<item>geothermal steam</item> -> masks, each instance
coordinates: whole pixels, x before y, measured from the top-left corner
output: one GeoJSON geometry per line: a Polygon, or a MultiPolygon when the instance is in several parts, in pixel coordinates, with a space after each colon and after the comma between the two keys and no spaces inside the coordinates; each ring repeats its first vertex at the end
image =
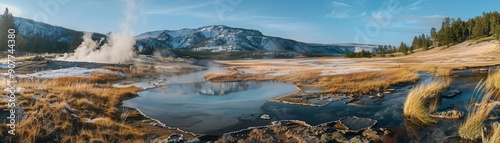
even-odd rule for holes
{"type": "Polygon", "coordinates": [[[133,58],[135,54],[133,45],[135,45],[134,33],[130,25],[135,19],[133,15],[136,7],[135,3],[131,0],[125,0],[127,7],[125,14],[126,18],[120,25],[120,32],[114,33],[109,34],[106,41],[101,40],[97,41],[92,40],[92,33],[85,33],[82,37],[83,41],[78,47],[75,51],[73,55],[65,55],[61,60],[74,61],[96,62],[99,63],[121,63],[129,61],[133,58]],[[101,42],[105,42],[102,46],[98,47],[103,43],[101,42]]]}

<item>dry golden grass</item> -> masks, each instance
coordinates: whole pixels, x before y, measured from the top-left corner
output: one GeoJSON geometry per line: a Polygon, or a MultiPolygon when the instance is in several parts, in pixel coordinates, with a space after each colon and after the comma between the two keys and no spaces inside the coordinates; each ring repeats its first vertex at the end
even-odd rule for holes
{"type": "Polygon", "coordinates": [[[493,88],[500,89],[500,70],[494,73],[489,75],[486,81],[486,84],[488,88],[493,88]]]}
{"type": "Polygon", "coordinates": [[[453,69],[449,68],[446,68],[438,67],[434,73],[439,76],[451,76],[453,69]]]}
{"type": "Polygon", "coordinates": [[[134,110],[130,112],[119,108],[122,100],[136,96],[138,91],[143,89],[135,87],[116,88],[109,84],[102,84],[111,81],[123,78],[119,75],[104,73],[95,73],[91,76],[87,77],[63,77],[52,79],[20,80],[17,86],[27,88],[21,92],[18,98],[18,102],[25,112],[25,119],[16,123],[16,136],[7,139],[11,142],[101,142],[134,143],[151,142],[149,136],[153,135],[162,137],[170,135],[172,132],[165,128],[152,129],[140,121],[145,118],[138,111],[134,110]],[[94,122],[87,122],[92,118],[94,122]],[[130,121],[127,117],[131,117],[130,121]]]}
{"type": "Polygon", "coordinates": [[[450,67],[439,67],[432,65],[418,65],[416,66],[409,66],[408,68],[414,71],[421,72],[429,72],[434,74],[438,76],[451,76],[454,68],[450,67]]]}
{"type": "Polygon", "coordinates": [[[474,140],[475,140],[481,137],[482,133],[483,123],[488,117],[491,111],[494,109],[495,105],[489,104],[489,102],[497,93],[496,91],[492,89],[488,89],[485,84],[485,82],[481,81],[476,87],[475,91],[477,92],[473,96],[471,103],[478,103],[478,105],[472,105],[469,109],[467,117],[464,123],[459,127],[459,131],[458,132],[460,136],[461,137],[465,139],[474,140]],[[477,99],[477,100],[481,99],[481,101],[474,101],[473,99],[477,99]]]}
{"type": "Polygon", "coordinates": [[[491,125],[491,130],[489,134],[485,135],[483,131],[482,138],[482,142],[485,143],[500,143],[500,123],[496,122],[491,125]]]}
{"type": "Polygon", "coordinates": [[[429,113],[435,113],[438,107],[440,100],[440,96],[436,96],[432,98],[431,98],[429,102],[429,113]]]}
{"type": "MultiPolygon", "coordinates": [[[[429,116],[429,111],[426,106],[430,99],[436,96],[440,92],[444,90],[449,87],[450,81],[448,80],[435,80],[429,83],[420,84],[413,88],[409,93],[404,105],[404,115],[410,119],[424,125],[436,123],[436,120],[429,116]]],[[[434,109],[429,109],[431,110],[435,110],[436,107],[433,107],[434,109]]]]}
{"type": "Polygon", "coordinates": [[[391,85],[406,82],[413,82],[418,80],[419,76],[415,73],[405,69],[391,69],[383,71],[376,71],[364,72],[330,76],[321,78],[315,86],[323,89],[327,92],[332,93],[368,93],[372,91],[377,92],[387,88],[391,85]]]}
{"type": "Polygon", "coordinates": [[[85,82],[88,83],[104,83],[110,81],[119,80],[124,78],[122,76],[115,73],[106,73],[98,72],[94,72],[93,71],[92,76],[75,76],[59,77],[55,79],[57,83],[64,85],[65,84],[73,84],[85,82]]]}
{"type": "Polygon", "coordinates": [[[32,96],[24,96],[24,94],[32,94],[32,92],[25,91],[21,93],[24,100],[28,100],[28,102],[19,102],[25,111],[25,119],[19,122],[16,131],[17,136],[11,139],[15,142],[52,142],[58,139],[58,142],[89,142],[93,140],[100,140],[104,142],[126,142],[143,140],[144,133],[132,127],[116,122],[119,118],[118,105],[123,99],[135,96],[137,91],[142,89],[136,87],[122,88],[115,88],[109,85],[102,86],[97,84],[99,82],[105,82],[118,78],[104,76],[101,74],[95,74],[91,77],[62,77],[48,80],[26,81],[19,83],[20,86],[28,89],[25,90],[37,89],[41,89],[54,94],[49,95],[36,99],[36,102],[29,102],[35,100],[32,96]],[[92,123],[88,123],[82,118],[103,118],[92,123]],[[81,132],[93,132],[85,136],[80,136],[81,132]],[[70,113],[69,109],[76,113],[70,113]],[[101,79],[95,80],[101,76],[101,79]],[[77,116],[71,115],[76,114],[77,116]]]}
{"type": "Polygon", "coordinates": [[[101,68],[106,69],[114,71],[118,71],[123,73],[128,76],[135,78],[144,76],[146,73],[142,70],[137,69],[133,70],[132,70],[128,68],[112,66],[105,66],[101,68]]]}

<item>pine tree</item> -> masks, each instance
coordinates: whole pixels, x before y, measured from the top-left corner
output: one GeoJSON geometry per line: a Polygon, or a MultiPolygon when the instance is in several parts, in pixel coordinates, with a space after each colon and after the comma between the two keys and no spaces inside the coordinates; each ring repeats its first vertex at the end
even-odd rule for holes
{"type": "Polygon", "coordinates": [[[413,47],[416,49],[417,48],[421,48],[426,46],[426,38],[425,34],[423,34],[419,37],[418,41],[419,39],[419,43],[417,47],[413,47]]]}
{"type": "Polygon", "coordinates": [[[495,28],[496,30],[495,29],[495,34],[496,38],[500,40],[500,24],[497,24],[495,28]]]}
{"type": "Polygon", "coordinates": [[[431,28],[430,34],[433,42],[434,44],[437,43],[437,35],[436,28],[432,27],[434,28],[431,28]]]}
{"type": "Polygon", "coordinates": [[[360,56],[358,57],[366,57],[366,54],[364,50],[363,49],[360,53],[360,56]]]}
{"type": "Polygon", "coordinates": [[[476,17],[474,21],[475,21],[474,26],[472,32],[472,37],[474,38],[478,38],[484,36],[484,27],[485,27],[484,23],[481,19],[480,17],[476,17]]]}
{"type": "Polygon", "coordinates": [[[350,58],[351,57],[351,53],[347,50],[346,49],[344,56],[346,58],[350,58]]]}
{"type": "Polygon", "coordinates": [[[8,30],[10,29],[14,29],[16,32],[16,38],[17,36],[17,29],[14,23],[14,18],[12,14],[10,13],[9,12],[8,8],[6,8],[3,15],[2,16],[0,22],[0,47],[3,48],[7,46],[7,40],[8,30]]]}
{"type": "Polygon", "coordinates": [[[385,57],[385,50],[381,45],[379,48],[380,53],[380,57],[385,57]]]}
{"type": "Polygon", "coordinates": [[[433,45],[433,42],[429,36],[427,39],[426,37],[426,46],[423,47],[423,50],[428,50],[431,45],[433,45]]]}
{"type": "Polygon", "coordinates": [[[401,52],[405,55],[408,55],[408,49],[405,43],[403,42],[401,42],[399,50],[401,52]]]}

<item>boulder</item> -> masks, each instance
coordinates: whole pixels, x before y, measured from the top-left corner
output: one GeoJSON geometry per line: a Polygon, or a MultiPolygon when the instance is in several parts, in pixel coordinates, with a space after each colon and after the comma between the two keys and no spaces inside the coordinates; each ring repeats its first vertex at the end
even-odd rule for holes
{"type": "Polygon", "coordinates": [[[454,90],[449,90],[445,92],[441,93],[441,97],[446,98],[452,98],[459,94],[463,93],[462,92],[456,89],[452,89],[454,90]]]}
{"type": "Polygon", "coordinates": [[[440,112],[437,112],[430,115],[431,117],[447,119],[455,119],[462,118],[464,115],[464,113],[454,109],[452,110],[440,112]]]}
{"type": "Polygon", "coordinates": [[[263,114],[263,116],[262,114],[260,118],[266,120],[270,120],[271,119],[269,115],[267,114],[263,114]]]}
{"type": "Polygon", "coordinates": [[[348,101],[350,102],[345,102],[345,104],[350,105],[365,105],[365,102],[362,100],[354,99],[352,100],[348,101]]]}
{"type": "Polygon", "coordinates": [[[369,118],[360,118],[355,116],[351,116],[351,117],[344,118],[337,121],[337,125],[336,126],[338,129],[339,130],[345,133],[358,133],[361,131],[363,131],[370,128],[376,124],[378,120],[374,120],[369,118]]]}
{"type": "Polygon", "coordinates": [[[43,57],[39,55],[36,56],[30,59],[32,60],[29,61],[45,61],[47,60],[43,57]]]}
{"type": "Polygon", "coordinates": [[[380,93],[377,93],[377,97],[382,98],[384,97],[384,94],[380,93]]]}

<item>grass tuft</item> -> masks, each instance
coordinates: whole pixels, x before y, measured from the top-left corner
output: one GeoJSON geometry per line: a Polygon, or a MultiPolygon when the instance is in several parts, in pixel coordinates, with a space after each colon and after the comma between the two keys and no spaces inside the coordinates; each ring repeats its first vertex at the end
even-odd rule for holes
{"type": "Polygon", "coordinates": [[[426,66],[413,66],[408,68],[414,71],[421,72],[427,72],[432,73],[438,76],[441,76],[446,77],[451,76],[454,68],[450,67],[439,67],[428,65],[424,65],[426,66]]]}
{"type": "Polygon", "coordinates": [[[496,72],[489,75],[486,81],[486,84],[488,88],[494,88],[500,90],[500,70],[496,72]]]}
{"type": "MultiPolygon", "coordinates": [[[[429,110],[426,109],[426,106],[430,99],[435,98],[439,92],[444,90],[449,87],[450,80],[435,80],[428,83],[420,84],[413,88],[409,93],[404,105],[404,115],[410,119],[424,125],[436,123],[436,120],[429,116],[429,112],[436,109],[436,107],[432,107],[432,102],[429,110]]],[[[433,103],[436,104],[438,103],[433,103]]]]}
{"type": "Polygon", "coordinates": [[[136,78],[141,77],[145,75],[145,72],[137,69],[133,70],[128,68],[123,67],[109,66],[105,66],[101,68],[106,69],[113,71],[117,71],[121,72],[130,77],[136,78]]]}
{"type": "Polygon", "coordinates": [[[485,143],[500,143],[500,123],[496,122],[492,124],[490,133],[486,135],[484,133],[483,131],[482,138],[482,142],[485,143]]]}
{"type": "Polygon", "coordinates": [[[391,85],[406,82],[413,82],[418,80],[419,76],[415,73],[409,70],[403,69],[391,69],[393,70],[379,71],[374,71],[357,73],[353,73],[341,75],[337,75],[325,77],[321,78],[315,86],[323,89],[327,92],[332,93],[361,93],[365,94],[373,91],[376,92],[386,89],[391,85]]]}
{"type": "Polygon", "coordinates": [[[473,96],[471,103],[479,103],[470,105],[467,117],[465,121],[459,128],[458,134],[463,138],[471,140],[475,140],[481,137],[482,133],[483,123],[488,117],[491,111],[494,109],[495,105],[489,103],[492,98],[497,92],[494,90],[486,87],[486,82],[482,81],[476,86],[475,91],[476,91],[473,96]],[[478,99],[475,102],[474,99],[478,99]],[[479,96],[475,98],[474,96],[479,96]]]}

